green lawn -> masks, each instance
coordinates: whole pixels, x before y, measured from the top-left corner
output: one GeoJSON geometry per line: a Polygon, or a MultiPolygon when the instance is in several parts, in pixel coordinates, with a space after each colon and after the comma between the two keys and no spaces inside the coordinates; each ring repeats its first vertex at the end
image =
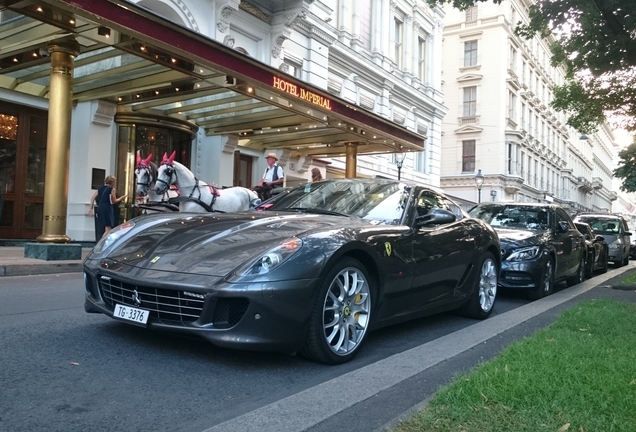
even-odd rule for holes
{"type": "Polygon", "coordinates": [[[636,271],[632,272],[631,272],[625,277],[620,280],[619,284],[623,285],[627,285],[627,284],[631,285],[632,284],[636,284],[636,271]]]}
{"type": "Polygon", "coordinates": [[[470,373],[457,377],[453,384],[439,391],[423,410],[394,428],[393,432],[449,431],[458,432],[509,432],[566,431],[587,432],[636,431],[636,304],[604,300],[580,302],[575,308],[565,312],[549,327],[508,347],[500,356],[478,367],[470,373]]]}

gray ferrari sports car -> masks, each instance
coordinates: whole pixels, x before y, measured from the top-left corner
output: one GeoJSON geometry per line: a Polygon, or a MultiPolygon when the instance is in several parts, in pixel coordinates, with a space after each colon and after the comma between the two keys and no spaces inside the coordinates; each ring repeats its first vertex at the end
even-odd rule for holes
{"type": "Polygon", "coordinates": [[[474,319],[484,319],[491,313],[496,297],[501,256],[498,236],[487,223],[470,217],[450,199],[427,187],[389,180],[343,179],[315,182],[286,191],[255,210],[238,213],[163,213],[137,217],[119,226],[97,244],[84,263],[85,311],[102,313],[129,324],[197,335],[221,347],[296,352],[316,361],[337,365],[351,359],[359,350],[369,330],[406,320],[455,309],[474,319]]]}

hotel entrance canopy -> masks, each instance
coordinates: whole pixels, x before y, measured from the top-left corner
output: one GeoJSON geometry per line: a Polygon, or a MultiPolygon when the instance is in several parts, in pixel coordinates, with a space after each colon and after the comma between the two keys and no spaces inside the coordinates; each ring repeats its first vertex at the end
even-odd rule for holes
{"type": "Polygon", "coordinates": [[[301,81],[229,47],[169,21],[149,11],[122,0],[0,0],[0,87],[47,99],[49,93],[50,67],[47,50],[48,42],[74,39],[80,46],[80,54],[76,57],[73,85],[73,101],[105,100],[116,104],[119,113],[170,116],[186,120],[204,129],[207,135],[234,135],[241,139],[241,145],[258,150],[284,149],[292,156],[326,157],[344,155],[348,146],[355,143],[358,154],[391,153],[401,151],[422,151],[426,137],[301,81]]]}

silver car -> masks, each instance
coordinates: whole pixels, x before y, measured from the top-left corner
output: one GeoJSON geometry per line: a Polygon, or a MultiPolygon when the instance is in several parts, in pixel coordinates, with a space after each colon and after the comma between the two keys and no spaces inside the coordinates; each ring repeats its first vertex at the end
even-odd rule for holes
{"type": "Polygon", "coordinates": [[[584,213],[577,215],[574,219],[575,222],[583,222],[589,224],[597,235],[601,235],[605,240],[609,246],[609,259],[616,267],[620,267],[629,263],[630,244],[631,242],[630,237],[632,234],[629,230],[627,221],[621,216],[616,214],[602,213],[584,213]]]}

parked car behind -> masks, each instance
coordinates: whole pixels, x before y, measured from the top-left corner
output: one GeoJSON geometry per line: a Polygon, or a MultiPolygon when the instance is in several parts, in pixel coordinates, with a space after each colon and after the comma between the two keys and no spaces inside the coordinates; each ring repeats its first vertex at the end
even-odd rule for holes
{"type": "Polygon", "coordinates": [[[636,259],[636,239],[632,239],[630,246],[630,259],[636,259]]]}
{"type": "Polygon", "coordinates": [[[527,203],[481,203],[469,211],[470,215],[488,222],[498,234],[500,239],[503,258],[499,283],[503,288],[528,290],[531,299],[537,299],[552,293],[554,284],[565,280],[569,286],[579,283],[584,279],[586,248],[584,237],[576,228],[571,218],[561,207],[551,204],[527,203]]]}
{"type": "Polygon", "coordinates": [[[609,247],[607,243],[603,237],[596,234],[589,224],[581,222],[575,222],[576,229],[584,235],[587,248],[585,271],[587,278],[591,278],[596,270],[600,270],[601,273],[605,273],[608,271],[609,247]]]}
{"type": "Polygon", "coordinates": [[[609,259],[616,267],[620,267],[629,263],[629,255],[631,239],[631,234],[626,220],[620,215],[605,213],[582,213],[575,216],[574,221],[588,223],[597,234],[603,236],[609,247],[609,259]]]}

